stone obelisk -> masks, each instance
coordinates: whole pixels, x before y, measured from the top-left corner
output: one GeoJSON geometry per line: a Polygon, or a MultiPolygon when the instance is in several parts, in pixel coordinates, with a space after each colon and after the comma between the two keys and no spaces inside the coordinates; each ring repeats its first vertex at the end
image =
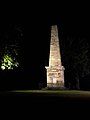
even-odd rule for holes
{"type": "Polygon", "coordinates": [[[51,34],[50,49],[49,62],[49,66],[47,67],[48,66],[45,67],[47,71],[47,87],[55,87],[64,88],[64,67],[62,66],[61,59],[60,48],[59,43],[58,30],[57,25],[53,25],[55,26],[51,26],[51,34]]]}

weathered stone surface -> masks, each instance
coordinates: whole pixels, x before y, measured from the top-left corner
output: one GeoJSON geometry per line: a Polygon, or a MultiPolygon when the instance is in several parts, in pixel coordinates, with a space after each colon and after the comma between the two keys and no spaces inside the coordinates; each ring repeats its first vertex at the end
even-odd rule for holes
{"type": "Polygon", "coordinates": [[[59,43],[58,30],[56,25],[55,25],[51,27],[51,35],[50,50],[49,63],[49,67],[46,67],[47,71],[47,87],[64,87],[64,68],[61,63],[61,59],[60,50],[59,43]]]}

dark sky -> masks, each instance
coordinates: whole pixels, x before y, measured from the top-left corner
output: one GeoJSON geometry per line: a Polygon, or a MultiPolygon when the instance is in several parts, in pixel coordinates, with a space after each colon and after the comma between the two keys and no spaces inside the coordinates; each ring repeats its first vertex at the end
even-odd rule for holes
{"type": "Polygon", "coordinates": [[[43,5],[40,6],[36,5],[32,8],[29,6],[26,7],[26,8],[23,6],[17,8],[19,9],[14,9],[11,13],[11,10],[5,11],[2,13],[0,25],[0,36],[1,40],[3,39],[4,41],[0,43],[1,44],[6,44],[6,39],[10,41],[12,37],[15,36],[10,34],[14,34],[15,26],[19,26],[22,31],[23,35],[23,38],[19,39],[17,39],[17,44],[18,42],[22,50],[19,52],[23,53],[22,58],[21,60],[24,68],[24,78],[28,79],[27,80],[31,79],[36,80],[37,83],[39,80],[39,78],[41,82],[44,76],[45,78],[44,67],[46,65],[48,65],[49,48],[50,36],[50,26],[53,24],[58,24],[59,30],[59,36],[61,35],[67,38],[68,37],[72,37],[70,36],[76,37],[80,36],[87,39],[89,41],[90,22],[88,6],[77,5],[77,6],[73,4],[72,5],[68,4],[60,4],[56,3],[58,4],[48,4],[43,7],[43,5]],[[9,36],[13,36],[9,39],[7,37],[9,33],[9,36]],[[13,29],[13,32],[10,31],[12,31],[13,29]]]}

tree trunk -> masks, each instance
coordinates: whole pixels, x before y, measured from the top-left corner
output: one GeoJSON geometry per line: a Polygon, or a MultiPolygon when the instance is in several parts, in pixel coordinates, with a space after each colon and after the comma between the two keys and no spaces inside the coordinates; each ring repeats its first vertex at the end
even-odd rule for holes
{"type": "Polygon", "coordinates": [[[76,89],[79,90],[80,88],[80,82],[79,84],[80,80],[79,82],[79,77],[80,76],[76,77],[76,89]]]}

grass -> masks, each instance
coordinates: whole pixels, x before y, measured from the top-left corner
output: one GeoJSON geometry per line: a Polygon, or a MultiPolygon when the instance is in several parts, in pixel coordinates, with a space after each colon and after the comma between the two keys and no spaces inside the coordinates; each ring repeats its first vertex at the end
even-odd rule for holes
{"type": "Polygon", "coordinates": [[[41,95],[45,96],[43,95],[48,96],[56,96],[61,97],[59,96],[64,97],[85,97],[90,98],[90,91],[86,91],[74,90],[16,90],[11,92],[14,92],[12,93],[21,94],[25,94],[34,95],[38,95],[43,96],[41,95]]]}

